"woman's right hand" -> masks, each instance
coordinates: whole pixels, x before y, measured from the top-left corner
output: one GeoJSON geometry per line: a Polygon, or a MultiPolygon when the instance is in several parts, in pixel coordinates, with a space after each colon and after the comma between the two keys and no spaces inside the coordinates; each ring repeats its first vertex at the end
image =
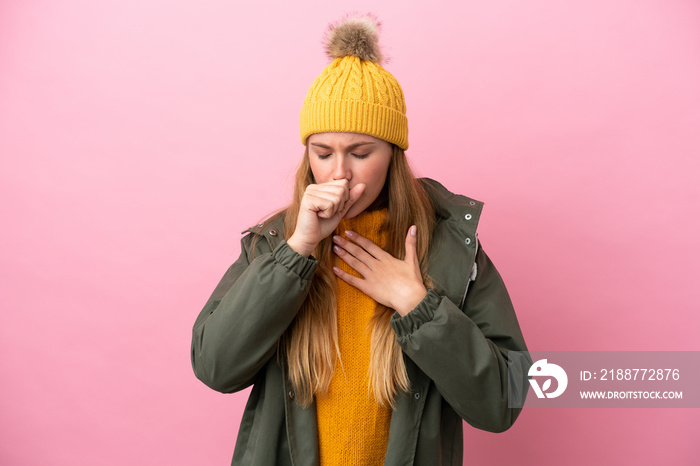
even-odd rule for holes
{"type": "Polygon", "coordinates": [[[349,181],[345,179],[340,179],[321,184],[311,184],[305,190],[298,215],[295,231],[287,241],[288,245],[299,254],[306,257],[310,256],[318,243],[331,234],[348,211],[365,190],[365,184],[359,183],[349,190],[349,181]]]}

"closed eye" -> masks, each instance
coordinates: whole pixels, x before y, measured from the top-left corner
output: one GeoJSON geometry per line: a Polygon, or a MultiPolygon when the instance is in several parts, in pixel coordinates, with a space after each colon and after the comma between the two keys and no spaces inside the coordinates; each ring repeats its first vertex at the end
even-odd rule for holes
{"type": "MultiPolygon", "coordinates": [[[[364,154],[358,154],[352,153],[351,155],[356,158],[359,159],[364,159],[368,157],[370,153],[364,154]]],[[[327,159],[331,154],[317,154],[318,159],[323,160],[327,159]]]]}

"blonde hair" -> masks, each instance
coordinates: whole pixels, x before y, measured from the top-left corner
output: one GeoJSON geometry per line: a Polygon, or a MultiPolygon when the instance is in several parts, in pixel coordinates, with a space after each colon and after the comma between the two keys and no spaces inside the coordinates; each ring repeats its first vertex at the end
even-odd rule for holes
{"type": "MultiPolygon", "coordinates": [[[[288,369],[289,379],[297,394],[296,400],[301,406],[308,407],[316,394],[326,394],[338,362],[342,363],[338,346],[336,284],[336,277],[332,270],[333,263],[331,238],[327,237],[318,244],[313,253],[318,262],[318,267],[312,280],[309,293],[296,317],[280,340],[278,349],[284,356],[288,369]]],[[[432,284],[427,273],[427,254],[435,221],[434,207],[420,182],[415,178],[409,166],[403,149],[393,144],[393,150],[385,184],[388,201],[386,219],[381,228],[387,232],[387,242],[384,249],[395,257],[401,259],[405,258],[405,239],[410,225],[417,225],[417,255],[420,261],[422,278],[427,287],[432,284]]],[[[369,388],[375,399],[383,406],[393,407],[395,395],[400,391],[408,391],[410,387],[402,352],[390,323],[393,310],[377,303],[370,324],[371,332],[369,378],[369,388]]],[[[306,187],[314,181],[309,161],[308,146],[296,175],[293,199],[288,208],[278,215],[285,215],[284,230],[286,239],[294,232],[301,202],[306,187]]]]}

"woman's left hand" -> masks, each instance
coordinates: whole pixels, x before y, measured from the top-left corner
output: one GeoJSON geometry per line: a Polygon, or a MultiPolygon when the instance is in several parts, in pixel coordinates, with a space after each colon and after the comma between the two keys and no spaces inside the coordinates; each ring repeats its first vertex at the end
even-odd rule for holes
{"type": "Polygon", "coordinates": [[[337,236],[333,237],[335,253],[364,278],[358,278],[335,267],[333,269],[336,275],[347,283],[361,291],[376,301],[397,311],[401,316],[405,316],[420,303],[427,294],[427,290],[423,283],[416,251],[416,226],[410,226],[405,245],[406,255],[404,260],[397,259],[370,240],[355,232],[346,232],[347,239],[337,236]]]}

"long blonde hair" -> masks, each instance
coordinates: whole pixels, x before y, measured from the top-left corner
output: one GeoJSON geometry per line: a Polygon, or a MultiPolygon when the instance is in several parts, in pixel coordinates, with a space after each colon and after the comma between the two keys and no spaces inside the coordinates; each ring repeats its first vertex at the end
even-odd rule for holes
{"type": "MultiPolygon", "coordinates": [[[[289,379],[297,394],[297,402],[305,408],[310,405],[315,395],[327,393],[337,362],[341,362],[338,343],[336,285],[336,277],[332,270],[333,263],[331,238],[327,237],[318,244],[313,253],[318,262],[318,267],[312,280],[309,293],[296,317],[279,342],[279,349],[286,361],[289,379]]],[[[427,273],[427,254],[435,221],[435,211],[429,197],[421,184],[414,176],[406,159],[404,150],[394,145],[384,190],[387,195],[387,216],[381,228],[387,232],[387,242],[384,249],[395,257],[401,259],[405,258],[405,239],[410,225],[417,225],[417,254],[421,264],[421,275],[427,287],[432,284],[427,273]]],[[[390,323],[393,310],[377,303],[370,324],[371,332],[369,376],[369,388],[374,397],[381,405],[393,407],[395,395],[400,391],[408,391],[410,387],[402,352],[390,323]]],[[[294,232],[302,198],[307,186],[314,183],[307,148],[296,174],[293,199],[288,208],[281,213],[285,215],[284,230],[285,238],[289,238],[294,232]]]]}

